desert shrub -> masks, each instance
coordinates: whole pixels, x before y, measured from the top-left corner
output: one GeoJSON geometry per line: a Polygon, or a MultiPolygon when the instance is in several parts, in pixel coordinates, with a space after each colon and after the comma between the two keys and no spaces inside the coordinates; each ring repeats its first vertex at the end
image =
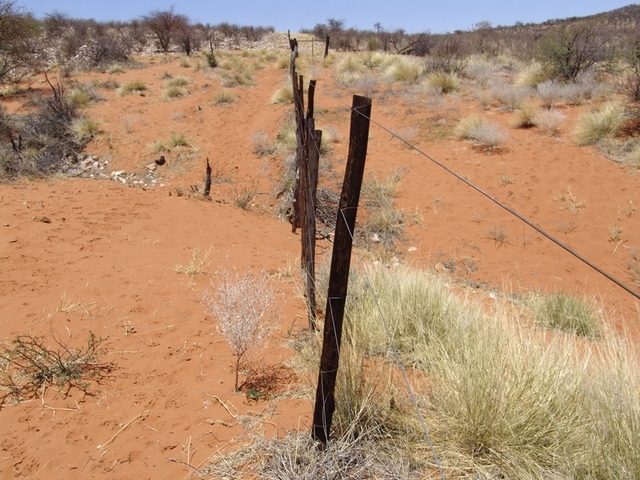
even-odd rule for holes
{"type": "Polygon", "coordinates": [[[266,132],[262,131],[257,131],[252,137],[252,150],[257,156],[261,157],[273,155],[277,151],[277,147],[269,138],[266,132]]]}
{"type": "Polygon", "coordinates": [[[0,354],[0,389],[5,391],[0,406],[6,401],[17,402],[37,396],[43,396],[45,388],[52,387],[63,390],[68,394],[71,389],[76,388],[86,393],[90,390],[90,381],[101,381],[114,367],[112,363],[104,362],[101,357],[105,354],[101,347],[104,339],[97,338],[90,332],[87,344],[77,349],[68,345],[55,336],[50,339],[28,335],[18,335],[0,354]]]}
{"type": "Polygon", "coordinates": [[[219,333],[226,339],[232,354],[236,357],[235,368],[235,391],[240,391],[239,378],[240,369],[256,356],[266,344],[274,322],[277,318],[278,311],[275,299],[275,289],[265,271],[258,274],[252,272],[238,273],[226,272],[217,273],[217,283],[212,282],[213,290],[204,292],[203,303],[208,314],[216,318],[219,333]]]}
{"type": "MultiPolygon", "coordinates": [[[[277,151],[281,152],[286,155],[289,155],[295,153],[297,148],[296,126],[294,122],[288,122],[279,129],[277,136],[276,143],[276,147],[277,151]]],[[[324,140],[322,143],[325,144],[324,140]]]]}
{"type": "Polygon", "coordinates": [[[505,84],[498,84],[490,88],[490,93],[494,99],[500,103],[507,110],[512,111],[520,107],[524,100],[529,96],[530,90],[525,87],[516,86],[505,84]]]}
{"type": "Polygon", "coordinates": [[[625,118],[625,113],[623,108],[618,104],[611,102],[599,108],[585,114],[581,115],[574,130],[575,140],[578,145],[587,145],[595,143],[606,137],[615,135],[623,125],[625,118]]]}
{"type": "Polygon", "coordinates": [[[537,127],[546,132],[553,135],[557,134],[560,126],[567,117],[561,111],[554,109],[550,109],[537,112],[534,118],[534,122],[537,127]]]}
{"type": "Polygon", "coordinates": [[[15,0],[1,0],[0,5],[0,83],[11,82],[19,80],[37,67],[39,56],[36,52],[35,45],[40,32],[38,23],[33,16],[21,7],[15,0]]]}
{"type": "Polygon", "coordinates": [[[535,321],[543,327],[593,339],[597,339],[601,334],[603,325],[601,318],[593,302],[564,293],[560,292],[547,295],[531,295],[529,300],[533,306],[535,321]]]}
{"type": "Polygon", "coordinates": [[[548,80],[538,84],[536,88],[537,95],[541,99],[543,107],[549,109],[553,107],[562,97],[563,86],[558,82],[554,80],[548,80]]]}
{"type": "Polygon", "coordinates": [[[460,75],[464,75],[469,59],[468,47],[459,35],[446,35],[439,39],[435,46],[431,49],[426,61],[426,68],[427,72],[433,72],[440,71],[460,75]]]}
{"type": "Polygon", "coordinates": [[[10,178],[25,174],[34,175],[44,175],[60,171],[73,161],[82,149],[87,138],[77,139],[71,127],[80,116],[80,111],[74,103],[69,101],[63,85],[50,83],[52,95],[39,97],[34,100],[35,107],[33,112],[25,116],[0,114],[0,126],[4,134],[2,141],[5,146],[2,150],[4,154],[0,160],[0,174],[10,178]]]}
{"type": "Polygon", "coordinates": [[[583,21],[566,24],[563,24],[555,27],[537,43],[537,57],[545,66],[553,77],[565,81],[574,81],[583,73],[590,69],[598,62],[606,58],[607,52],[606,40],[594,23],[583,21]]]}
{"type": "Polygon", "coordinates": [[[427,75],[425,81],[428,86],[439,90],[440,92],[445,94],[453,92],[459,88],[459,83],[457,75],[450,73],[440,71],[436,71],[427,75]]]}
{"type": "Polygon", "coordinates": [[[130,94],[144,92],[150,89],[144,81],[140,80],[135,80],[125,84],[120,87],[119,91],[119,95],[123,96],[130,94]]]}
{"type": "Polygon", "coordinates": [[[178,32],[189,25],[189,20],[185,15],[176,13],[174,11],[175,6],[171,6],[168,10],[154,10],[142,17],[143,23],[148,30],[152,32],[156,39],[161,50],[166,53],[170,48],[172,39],[178,34],[178,32]]]}
{"type": "Polygon", "coordinates": [[[471,63],[467,66],[466,71],[466,76],[476,81],[482,86],[486,85],[492,77],[494,72],[494,68],[490,64],[482,62],[484,63],[471,63]]]}
{"type": "Polygon", "coordinates": [[[478,115],[473,115],[460,120],[455,130],[455,134],[460,138],[465,138],[470,140],[475,144],[479,146],[490,147],[496,147],[506,142],[509,136],[508,133],[501,129],[497,123],[488,121],[478,115]]]}

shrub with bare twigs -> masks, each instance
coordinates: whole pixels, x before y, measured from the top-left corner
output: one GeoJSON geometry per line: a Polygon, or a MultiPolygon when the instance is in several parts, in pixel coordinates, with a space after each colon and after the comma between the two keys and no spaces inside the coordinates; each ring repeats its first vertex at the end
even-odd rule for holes
{"type": "Polygon", "coordinates": [[[225,271],[219,274],[217,285],[211,284],[216,290],[204,292],[203,303],[208,314],[213,315],[217,319],[219,332],[225,337],[232,353],[236,357],[235,370],[235,392],[239,391],[238,379],[240,369],[256,357],[255,356],[265,345],[271,332],[272,326],[278,315],[275,297],[275,289],[266,273],[258,273],[248,272],[242,273],[225,271]]]}

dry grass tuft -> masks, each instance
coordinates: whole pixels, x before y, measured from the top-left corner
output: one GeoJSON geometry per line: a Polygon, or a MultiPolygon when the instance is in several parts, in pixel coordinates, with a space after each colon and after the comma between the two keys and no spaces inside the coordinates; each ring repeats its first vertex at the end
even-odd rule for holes
{"type": "Polygon", "coordinates": [[[509,134],[500,128],[498,124],[489,121],[477,115],[473,115],[460,120],[455,130],[456,136],[471,140],[475,145],[492,148],[497,147],[505,143],[509,139],[509,134]]]}
{"type": "Polygon", "coordinates": [[[597,109],[582,115],[579,119],[574,131],[575,140],[578,145],[588,145],[593,144],[607,137],[614,136],[624,124],[625,118],[624,108],[618,104],[610,102],[597,109]]]}

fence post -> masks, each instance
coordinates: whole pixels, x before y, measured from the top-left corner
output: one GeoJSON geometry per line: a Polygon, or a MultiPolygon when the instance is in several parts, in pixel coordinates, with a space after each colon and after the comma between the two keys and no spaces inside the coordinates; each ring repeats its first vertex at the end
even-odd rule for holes
{"type": "Polygon", "coordinates": [[[367,152],[371,106],[371,99],[354,95],[352,106],[349,151],[337,217],[325,316],[322,351],[314,411],[312,437],[323,444],[328,442],[335,405],[335,387],[339,362],[342,327],[347,291],[354,229],[367,152]]]}

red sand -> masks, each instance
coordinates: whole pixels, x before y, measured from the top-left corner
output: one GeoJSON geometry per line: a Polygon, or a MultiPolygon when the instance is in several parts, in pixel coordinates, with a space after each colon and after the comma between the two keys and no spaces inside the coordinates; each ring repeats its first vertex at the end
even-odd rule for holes
{"type": "MultiPolygon", "coordinates": [[[[282,159],[258,158],[252,151],[252,139],[259,130],[274,138],[291,107],[270,105],[269,98],[286,80],[286,72],[271,65],[256,72],[256,86],[230,89],[240,101],[224,108],[210,103],[221,88],[218,76],[156,60],[154,65],[112,77],[120,83],[143,78],[152,89],[144,95],[117,96],[114,90],[99,90],[106,100],[91,107],[87,114],[101,121],[104,132],[86,150],[109,160],[107,170],[144,173],[157,156],[148,145],[158,140],[167,142],[172,133],[184,133],[198,150],[174,149],[166,155],[169,164],[156,168],[156,186],[133,188],[116,181],[65,178],[0,185],[0,338],[9,341],[19,334],[55,334],[65,343],[80,346],[91,332],[106,339],[104,347],[117,368],[87,396],[73,389],[67,398],[50,388],[45,397],[0,409],[0,478],[184,478],[213,453],[234,448],[247,433],[215,397],[225,402],[230,411],[256,415],[270,406],[270,400],[251,401],[233,392],[233,356],[201,304],[202,293],[218,269],[265,270],[281,278],[283,312],[279,329],[261,363],[271,375],[262,388],[274,395],[297,389],[295,375],[281,363],[292,354],[286,343],[290,335],[306,325],[305,308],[286,273],[299,259],[299,236],[272,215],[276,201],[273,195],[282,159]],[[194,184],[201,184],[207,156],[220,176],[233,179],[233,183],[214,183],[211,202],[188,194],[194,184]],[[164,71],[190,77],[189,97],[161,101],[164,71]],[[192,281],[175,267],[189,263],[196,246],[201,256],[211,247],[207,268],[192,281]],[[258,193],[248,211],[232,206],[233,197],[257,184],[258,193]],[[191,160],[179,162],[189,152],[191,160]]],[[[569,132],[578,114],[591,106],[563,108],[568,120],[558,138],[530,130],[513,130],[506,146],[497,152],[482,152],[463,141],[433,136],[434,113],[423,93],[397,94],[401,87],[380,87],[373,100],[373,120],[408,138],[412,143],[529,218],[621,280],[629,281],[625,262],[633,245],[640,245],[640,211],[627,216],[621,209],[640,204],[640,179],[602,157],[593,147],[575,147],[569,132]],[[565,210],[559,198],[568,188],[584,204],[577,215],[565,210]],[[611,242],[608,231],[614,223],[622,228],[622,242],[611,242]],[[558,224],[575,220],[576,229],[566,234],[557,231],[558,224]]],[[[562,290],[595,296],[618,323],[635,331],[640,317],[637,300],[403,144],[377,125],[372,125],[367,170],[381,179],[397,169],[404,169],[397,205],[414,218],[398,251],[399,261],[425,268],[458,266],[449,273],[510,293],[533,289],[562,290]],[[490,227],[504,228],[509,236],[502,246],[486,236],[490,227]]],[[[357,91],[337,88],[329,71],[317,67],[312,74],[318,78],[316,128],[333,128],[340,134],[330,157],[338,177],[322,179],[334,188],[341,175],[347,148],[350,96],[357,91]]],[[[295,429],[308,429],[312,403],[306,399],[288,396],[275,402],[275,411],[257,419],[247,428],[271,436],[295,429]]],[[[450,121],[476,111],[508,127],[512,114],[494,108],[483,112],[471,93],[448,98],[440,116],[450,121]]],[[[72,80],[107,79],[110,75],[91,73],[72,80]]],[[[21,110],[12,100],[11,111],[21,110]]]]}

